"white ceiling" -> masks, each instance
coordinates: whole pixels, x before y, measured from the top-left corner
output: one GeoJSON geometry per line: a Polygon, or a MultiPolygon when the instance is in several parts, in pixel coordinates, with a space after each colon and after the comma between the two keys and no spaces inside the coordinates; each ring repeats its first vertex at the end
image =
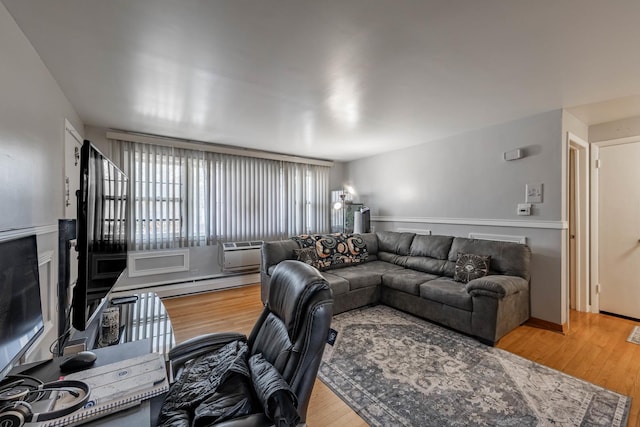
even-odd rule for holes
{"type": "Polygon", "coordinates": [[[351,160],[559,108],[581,106],[570,111],[589,124],[640,114],[640,0],[597,0],[208,0],[2,0],[86,124],[333,160],[351,160]],[[582,104],[599,103],[593,108],[582,104]]]}

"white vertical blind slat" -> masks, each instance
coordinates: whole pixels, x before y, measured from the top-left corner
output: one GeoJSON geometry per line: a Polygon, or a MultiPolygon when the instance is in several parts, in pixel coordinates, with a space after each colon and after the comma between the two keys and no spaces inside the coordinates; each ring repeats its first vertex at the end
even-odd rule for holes
{"type": "Polygon", "coordinates": [[[119,164],[129,177],[128,193],[130,202],[128,206],[130,220],[128,230],[133,249],[154,249],[207,244],[215,244],[219,241],[258,240],[273,240],[306,233],[320,233],[329,231],[329,167],[216,153],[211,153],[113,140],[112,152],[119,156],[119,164]]]}

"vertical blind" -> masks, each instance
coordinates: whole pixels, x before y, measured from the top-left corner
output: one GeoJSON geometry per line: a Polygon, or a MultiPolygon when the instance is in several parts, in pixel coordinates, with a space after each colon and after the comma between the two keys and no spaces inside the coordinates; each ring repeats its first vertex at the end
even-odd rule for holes
{"type": "Polygon", "coordinates": [[[263,240],[274,240],[305,233],[321,233],[329,231],[329,167],[192,150],[110,139],[111,148],[114,159],[129,177],[129,193],[132,203],[129,203],[129,234],[132,246],[139,250],[215,244],[220,241],[263,240]]]}

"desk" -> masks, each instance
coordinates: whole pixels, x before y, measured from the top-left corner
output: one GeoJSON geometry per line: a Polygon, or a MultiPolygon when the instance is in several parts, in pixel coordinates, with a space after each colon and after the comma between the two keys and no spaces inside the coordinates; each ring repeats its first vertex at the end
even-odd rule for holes
{"type": "Polygon", "coordinates": [[[147,339],[150,341],[149,352],[157,352],[166,356],[168,352],[175,344],[175,338],[169,316],[161,300],[154,292],[136,294],[138,299],[135,303],[118,305],[120,309],[120,331],[119,344],[147,339]]]}
{"type": "MultiPolygon", "coordinates": [[[[169,316],[160,298],[153,292],[135,294],[139,298],[133,303],[117,305],[119,307],[120,331],[118,342],[112,346],[136,341],[145,340],[148,344],[147,352],[156,352],[167,355],[169,350],[175,345],[175,338],[169,316]]],[[[99,336],[101,312],[99,312],[85,331],[78,331],[71,336],[71,341],[84,341],[88,350],[99,348],[99,336]]],[[[107,302],[101,309],[114,306],[107,302]]]]}
{"type": "MultiPolygon", "coordinates": [[[[164,396],[158,397],[145,401],[141,405],[115,413],[85,424],[90,426],[113,427],[126,425],[145,426],[153,426],[157,424],[157,419],[164,396]]],[[[93,350],[98,357],[92,368],[102,366],[149,353],[148,349],[151,345],[148,338],[118,345],[93,350]]],[[[12,370],[10,374],[16,374],[28,370],[27,374],[45,382],[57,381],[62,374],[59,368],[60,363],[65,360],[67,356],[63,356],[46,363],[38,365],[38,363],[21,365],[12,370]]],[[[29,422],[26,426],[33,425],[29,422]]]]}

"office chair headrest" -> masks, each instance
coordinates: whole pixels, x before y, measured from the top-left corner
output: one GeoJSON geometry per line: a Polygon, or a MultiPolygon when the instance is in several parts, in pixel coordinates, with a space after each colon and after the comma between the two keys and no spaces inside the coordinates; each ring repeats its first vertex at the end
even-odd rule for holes
{"type": "Polygon", "coordinates": [[[326,281],[314,267],[299,261],[291,260],[286,260],[278,264],[273,274],[271,282],[268,303],[268,308],[283,321],[291,339],[297,334],[304,321],[305,311],[314,304],[332,299],[331,289],[326,281]]]}

